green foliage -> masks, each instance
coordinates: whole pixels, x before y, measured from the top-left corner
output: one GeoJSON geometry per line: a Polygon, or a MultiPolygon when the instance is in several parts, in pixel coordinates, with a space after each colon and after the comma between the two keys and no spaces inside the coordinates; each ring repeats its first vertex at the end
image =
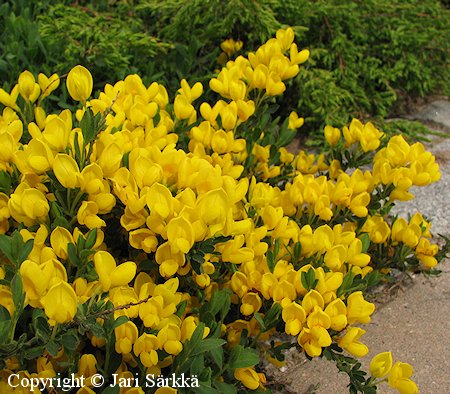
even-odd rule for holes
{"type": "Polygon", "coordinates": [[[51,42],[52,47],[60,48],[59,52],[53,51],[56,68],[53,70],[62,74],[77,64],[82,64],[92,70],[95,83],[99,86],[111,81],[124,78],[128,73],[134,73],[138,71],[145,75],[148,70],[147,66],[148,60],[166,51],[170,46],[160,42],[148,33],[141,20],[130,13],[123,15],[117,10],[113,13],[107,12],[98,12],[87,7],[66,6],[62,4],[56,4],[38,17],[39,31],[43,38],[51,42]]]}
{"type": "Polygon", "coordinates": [[[311,2],[307,1],[288,0],[282,4],[275,1],[269,1],[277,17],[282,23],[305,26],[308,30],[299,34],[301,46],[311,48],[311,57],[293,85],[290,96],[292,105],[298,103],[299,111],[313,130],[319,131],[326,122],[339,126],[347,123],[352,116],[365,117],[369,116],[386,117],[396,104],[398,92],[423,96],[437,90],[448,94],[448,54],[450,38],[449,11],[443,7],[439,1],[431,0],[424,1],[412,0],[407,2],[401,1],[373,0],[361,2],[336,0],[311,2]],[[301,92],[297,86],[302,86],[301,92]]]}
{"type": "Polygon", "coordinates": [[[43,41],[39,33],[35,18],[40,11],[40,7],[44,7],[47,1],[39,2],[40,5],[25,1],[12,1],[10,2],[4,2],[0,7],[0,79],[4,88],[9,89],[13,81],[17,80],[18,75],[25,69],[36,72],[42,71],[49,72],[51,68],[50,59],[47,48],[47,43],[43,41]]]}
{"type": "MultiPolygon", "coordinates": [[[[83,64],[92,71],[96,88],[131,73],[140,73],[145,83],[157,81],[173,91],[178,88],[180,79],[207,81],[216,67],[220,42],[230,37],[244,41],[244,51],[252,51],[283,25],[293,25],[302,48],[310,48],[311,57],[295,80],[289,83],[287,93],[278,101],[280,114],[285,115],[294,107],[306,119],[304,130],[310,134],[314,143],[326,123],[341,127],[353,118],[384,118],[394,110],[405,95],[422,96],[438,91],[448,95],[448,59],[450,36],[449,10],[438,0],[389,1],[385,0],[354,1],[260,0],[203,1],[199,0],[167,0],[102,1],[96,2],[59,0],[56,4],[46,1],[35,4],[19,0],[4,3],[0,8],[0,49],[3,54],[0,64],[0,79],[10,84],[19,75],[19,70],[28,69],[35,73],[54,71],[63,74],[76,64],[83,64]]],[[[398,128],[417,138],[416,126],[410,123],[398,128]]]]}

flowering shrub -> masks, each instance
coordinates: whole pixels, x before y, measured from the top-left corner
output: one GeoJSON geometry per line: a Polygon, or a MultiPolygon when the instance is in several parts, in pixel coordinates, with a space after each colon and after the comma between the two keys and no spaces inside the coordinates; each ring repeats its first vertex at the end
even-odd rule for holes
{"type": "MultiPolygon", "coordinates": [[[[407,221],[388,214],[395,201],[411,200],[410,186],[426,186],[441,177],[433,156],[419,142],[411,145],[400,135],[387,140],[370,122],[364,125],[356,119],[341,130],[329,126],[323,131],[330,151],[316,156],[302,151],[295,156],[285,148],[304,121],[294,112],[283,122],[270,116],[275,112],[273,98],[285,92],[285,80],[295,77],[310,52],[296,48],[292,29],[282,30],[255,52],[230,62],[209,83],[210,89],[222,97],[214,103],[198,103],[204,86],[183,81],[172,103],[165,88],[157,83],[145,86],[138,75],[129,75],[91,99],[93,80],[88,70],[78,65],[69,72],[66,83],[70,96],[82,105],[74,114],[67,110],[47,115],[43,100],[59,86],[60,77],[23,72],[11,92],[0,91],[0,102],[5,106],[0,121],[0,247],[1,253],[0,322],[0,391],[21,390],[20,383],[34,377],[47,388],[71,374],[85,379],[79,393],[95,392],[98,371],[105,377],[104,392],[144,392],[147,375],[192,376],[199,387],[194,391],[228,393],[265,389],[267,382],[259,363],[262,356],[278,364],[284,360],[283,350],[295,346],[309,357],[323,356],[335,360],[340,369],[350,374],[350,391],[374,392],[378,381],[389,373],[388,383],[402,392],[415,392],[411,367],[403,363],[393,365],[390,353],[378,355],[371,364],[372,377],[366,379],[357,360],[342,353],[362,358],[369,350],[360,340],[365,331],[358,326],[369,322],[376,306],[365,299],[365,292],[389,274],[389,268],[429,270],[438,263],[439,251],[430,234],[431,225],[418,212],[407,221]],[[121,386],[119,380],[134,382],[130,387],[121,386]]],[[[146,392],[169,393],[178,391],[170,387],[147,388],[146,392]]]]}

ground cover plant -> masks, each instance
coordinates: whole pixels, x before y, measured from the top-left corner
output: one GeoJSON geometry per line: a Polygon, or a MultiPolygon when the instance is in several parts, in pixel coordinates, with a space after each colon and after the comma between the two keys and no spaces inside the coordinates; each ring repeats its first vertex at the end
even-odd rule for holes
{"type": "Polygon", "coordinates": [[[370,122],[364,124],[355,119],[341,129],[328,125],[323,132],[329,150],[319,156],[301,150],[296,156],[285,149],[305,120],[293,110],[286,119],[277,117],[276,98],[285,92],[288,81],[298,75],[310,52],[298,48],[291,28],[282,30],[255,51],[228,62],[208,84],[182,82],[172,97],[163,85],[154,82],[146,86],[136,73],[106,87],[92,98],[93,81],[91,73],[80,64],[71,69],[66,78],[23,71],[10,91],[0,89],[0,103],[4,106],[0,120],[0,252],[0,392],[41,389],[62,388],[64,378],[84,376],[85,382],[79,393],[190,392],[216,393],[269,392],[271,385],[261,368],[262,357],[278,365],[284,361],[283,351],[294,346],[309,357],[327,357],[350,377],[349,392],[373,393],[383,381],[403,393],[417,393],[411,365],[396,361],[388,350],[372,359],[369,376],[357,360],[369,351],[361,339],[376,307],[364,298],[368,289],[389,277],[390,269],[432,272],[444,254],[433,240],[430,223],[417,211],[407,220],[389,214],[393,204],[413,198],[411,186],[425,186],[440,179],[439,165],[420,142],[410,143],[401,135],[388,138],[370,122]],[[76,109],[46,110],[48,95],[56,96],[64,83],[76,109]],[[162,376],[188,376],[195,388],[177,387],[162,376]],[[217,98],[212,104],[200,99],[208,91],[217,98]],[[131,382],[133,387],[120,387],[119,380],[131,382]],[[99,389],[98,372],[104,377],[99,389]],[[161,378],[149,382],[145,376],[161,378]]]}
{"type": "MultiPolygon", "coordinates": [[[[448,96],[448,59],[450,36],[449,8],[437,0],[390,1],[386,0],[356,1],[240,0],[226,1],[175,0],[165,1],[144,0],[92,1],[80,0],[75,2],[66,0],[33,2],[10,0],[0,6],[0,46],[3,56],[0,60],[0,80],[10,88],[22,70],[63,74],[76,64],[84,64],[93,73],[95,90],[101,90],[106,83],[124,78],[127,74],[138,73],[146,84],[156,81],[163,84],[171,92],[177,90],[180,79],[207,82],[224,57],[219,46],[228,37],[244,44],[236,54],[228,53],[231,58],[254,50],[284,25],[294,26],[297,39],[311,51],[311,58],[301,73],[289,81],[286,94],[278,97],[280,115],[288,116],[288,108],[297,108],[306,120],[303,132],[310,134],[309,143],[320,144],[322,128],[329,123],[341,128],[355,118],[370,120],[374,118],[379,121],[385,117],[408,109],[405,104],[418,97],[436,93],[448,96]]],[[[418,127],[406,121],[398,131],[414,134],[418,127]]]]}

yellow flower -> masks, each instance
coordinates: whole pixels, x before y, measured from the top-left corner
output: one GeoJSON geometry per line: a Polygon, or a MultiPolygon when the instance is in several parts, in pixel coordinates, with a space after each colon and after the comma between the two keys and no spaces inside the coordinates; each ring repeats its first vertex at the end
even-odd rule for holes
{"type": "Polygon", "coordinates": [[[338,142],[341,136],[341,133],[339,129],[328,125],[324,127],[324,135],[327,142],[331,147],[334,147],[338,142]]]}
{"type": "Polygon", "coordinates": [[[85,103],[90,96],[92,92],[93,86],[93,81],[91,73],[84,66],[78,65],[72,68],[67,77],[66,83],[68,91],[70,95],[74,100],[79,101],[85,103]]]}
{"type": "Polygon", "coordinates": [[[170,387],[159,387],[155,392],[155,394],[177,394],[177,389],[170,387]]]}
{"type": "Polygon", "coordinates": [[[337,341],[338,345],[342,348],[346,350],[353,355],[357,357],[363,357],[367,354],[369,350],[367,346],[358,340],[366,331],[358,327],[349,327],[345,335],[337,341]]]}
{"type": "Polygon", "coordinates": [[[70,111],[69,113],[65,112],[64,115],[61,112],[60,116],[56,116],[46,121],[45,127],[42,133],[43,142],[47,143],[49,148],[54,151],[59,152],[64,151],[67,146],[69,142],[69,138],[71,129],[71,118],[67,119],[68,114],[70,117],[71,115],[70,111]]]}
{"type": "Polygon", "coordinates": [[[106,292],[111,288],[127,285],[132,280],[136,274],[137,267],[135,263],[131,261],[125,262],[116,266],[116,262],[113,256],[109,253],[105,251],[97,251],[94,256],[94,261],[95,269],[99,277],[99,280],[102,286],[103,291],[106,292]]]}
{"type": "Polygon", "coordinates": [[[392,368],[389,374],[388,378],[388,382],[390,386],[398,390],[400,394],[414,394],[418,393],[418,388],[416,384],[408,378],[413,374],[413,367],[409,364],[400,362],[396,362],[392,368]]]}
{"type": "Polygon", "coordinates": [[[287,334],[295,336],[299,334],[302,329],[304,324],[306,320],[306,315],[305,311],[302,306],[296,303],[297,302],[293,302],[287,306],[283,308],[282,314],[282,318],[285,323],[285,331],[287,334]]]}
{"type": "Polygon", "coordinates": [[[388,238],[390,234],[390,229],[389,225],[385,222],[381,216],[371,216],[373,217],[368,217],[362,228],[362,232],[367,232],[371,241],[375,243],[384,243],[388,238]]]}
{"type": "Polygon", "coordinates": [[[40,356],[36,361],[36,369],[39,377],[46,378],[51,378],[56,376],[56,373],[53,365],[46,356],[40,356]]]}
{"type": "Polygon", "coordinates": [[[309,57],[310,53],[311,52],[307,49],[301,50],[303,51],[298,52],[298,48],[296,43],[293,43],[290,48],[290,59],[292,64],[301,64],[307,61],[309,57]]]}
{"type": "Polygon", "coordinates": [[[433,268],[438,263],[435,257],[439,250],[438,245],[429,243],[431,242],[427,239],[422,237],[419,242],[415,249],[415,253],[420,261],[425,267],[429,268],[433,268]]]}
{"type": "Polygon", "coordinates": [[[346,317],[347,310],[345,305],[342,300],[338,298],[327,305],[324,311],[330,318],[331,320],[330,328],[336,331],[340,331],[344,329],[347,325],[347,315],[346,317]]]}
{"type": "Polygon", "coordinates": [[[191,223],[182,216],[178,216],[178,217],[171,220],[170,221],[167,226],[167,236],[169,244],[173,253],[177,253],[181,252],[187,254],[192,247],[194,243],[194,233],[193,228],[191,223]]]}
{"type": "Polygon", "coordinates": [[[146,197],[146,203],[149,208],[151,213],[154,212],[158,214],[161,218],[165,219],[173,214],[173,198],[171,193],[167,187],[159,183],[154,183],[148,190],[146,197]]]}
{"type": "Polygon", "coordinates": [[[364,125],[359,142],[364,152],[372,151],[377,149],[380,144],[380,140],[384,135],[384,133],[380,132],[370,121],[364,125]]]}
{"type": "Polygon", "coordinates": [[[116,352],[120,354],[129,354],[132,350],[133,345],[136,341],[138,337],[138,330],[135,324],[131,321],[127,321],[127,322],[121,325],[115,329],[115,338],[116,336],[115,348],[116,352]]]}
{"type": "Polygon", "coordinates": [[[16,85],[13,89],[9,95],[5,90],[4,90],[0,88],[0,103],[7,107],[13,108],[14,110],[19,111],[19,107],[17,106],[16,102],[19,92],[18,85],[16,85]]]}
{"type": "Polygon", "coordinates": [[[243,48],[243,42],[239,40],[237,41],[231,38],[225,40],[219,45],[223,52],[224,52],[229,56],[243,48]]]}
{"type": "Polygon", "coordinates": [[[392,367],[393,360],[392,359],[392,352],[382,352],[373,357],[370,364],[370,371],[373,377],[382,378],[387,375],[390,371],[392,367]]]}
{"type": "Polygon", "coordinates": [[[194,114],[195,116],[195,109],[193,106],[186,97],[187,96],[181,95],[180,94],[175,97],[174,104],[174,110],[176,118],[180,119],[181,120],[190,119],[194,114]]]}
{"type": "Polygon", "coordinates": [[[361,291],[358,291],[353,293],[348,297],[347,302],[347,315],[348,323],[351,324],[357,322],[365,324],[369,323],[371,319],[370,316],[375,310],[375,305],[365,300],[361,291]]]}
{"type": "Polygon", "coordinates": [[[38,83],[42,91],[41,98],[42,99],[46,97],[59,86],[60,81],[59,77],[56,73],[51,75],[52,76],[48,77],[44,74],[43,73],[39,73],[38,78],[38,83]]]}
{"type": "Polygon", "coordinates": [[[199,82],[195,83],[191,88],[185,79],[182,79],[180,85],[181,83],[181,87],[178,91],[181,95],[185,96],[187,100],[191,103],[195,100],[200,97],[203,92],[203,87],[201,83],[199,82]]]}
{"type": "Polygon", "coordinates": [[[90,379],[93,375],[97,373],[97,362],[96,357],[92,354],[83,354],[80,358],[78,362],[78,371],[76,375],[77,376],[82,376],[86,379],[88,387],[92,385],[91,379],[90,379]]]}
{"type": "Polygon", "coordinates": [[[311,328],[303,328],[298,337],[298,342],[300,346],[302,346],[306,353],[311,357],[315,357],[320,356],[323,347],[327,347],[331,345],[332,340],[328,332],[324,327],[318,326],[314,326],[311,328]]]}
{"type": "Polygon", "coordinates": [[[48,213],[50,208],[47,200],[43,193],[39,190],[31,187],[26,183],[22,181],[11,196],[8,202],[8,207],[12,217],[19,222],[23,222],[27,226],[31,226],[39,222],[45,222],[48,218],[48,213]]]}
{"type": "Polygon", "coordinates": [[[160,347],[159,342],[156,336],[152,334],[143,333],[136,341],[133,347],[134,354],[139,357],[143,365],[148,368],[158,364],[158,355],[157,351],[160,347]]]}
{"type": "Polygon", "coordinates": [[[73,320],[77,310],[77,297],[73,288],[66,282],[60,280],[60,282],[52,286],[47,293],[41,300],[44,306],[45,312],[48,317],[58,323],[65,323],[73,320]]]}
{"type": "Polygon", "coordinates": [[[169,324],[163,326],[157,334],[157,338],[161,346],[168,354],[175,355],[179,354],[183,348],[181,341],[181,333],[180,328],[176,325],[172,323],[167,323],[169,324]]]}
{"type": "Polygon", "coordinates": [[[53,170],[56,177],[63,187],[68,188],[75,188],[80,187],[83,181],[80,172],[77,162],[73,158],[66,154],[57,154],[53,162],[53,170]]]}
{"type": "Polygon", "coordinates": [[[304,118],[300,117],[300,119],[298,115],[295,111],[292,111],[289,116],[289,118],[288,129],[295,130],[298,128],[300,128],[304,123],[304,118]]]}
{"type": "Polygon", "coordinates": [[[23,71],[20,75],[18,80],[19,92],[24,99],[29,102],[34,102],[39,96],[41,90],[39,86],[35,81],[35,79],[32,73],[28,71],[23,71]]]}
{"type": "Polygon", "coordinates": [[[257,373],[253,368],[248,367],[244,368],[237,368],[234,373],[234,377],[238,380],[242,382],[243,385],[251,390],[255,390],[259,387],[263,388],[262,387],[266,380],[265,375],[261,373],[257,373]]]}
{"type": "Polygon", "coordinates": [[[69,243],[74,243],[72,235],[67,229],[59,226],[57,226],[52,232],[50,236],[50,243],[52,248],[57,256],[65,261],[68,257],[67,251],[69,243]]]}
{"type": "Polygon", "coordinates": [[[106,226],[106,223],[101,219],[97,215],[99,211],[98,205],[92,201],[83,201],[78,211],[77,216],[78,223],[84,225],[90,229],[98,228],[106,226]]]}
{"type": "Polygon", "coordinates": [[[243,298],[242,299],[242,303],[240,309],[241,313],[246,316],[248,316],[258,312],[262,305],[262,302],[260,297],[257,293],[253,292],[248,292],[250,293],[245,294],[243,298]]]}

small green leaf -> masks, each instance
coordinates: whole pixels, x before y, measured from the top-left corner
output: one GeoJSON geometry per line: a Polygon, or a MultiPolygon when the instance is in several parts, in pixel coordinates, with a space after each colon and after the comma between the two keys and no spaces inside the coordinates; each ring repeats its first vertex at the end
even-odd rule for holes
{"type": "Polygon", "coordinates": [[[94,245],[96,241],[97,237],[97,230],[95,227],[93,230],[89,231],[88,235],[87,235],[84,247],[86,249],[91,249],[94,245]]]}
{"type": "Polygon", "coordinates": [[[369,234],[365,233],[364,233],[359,237],[362,243],[362,253],[366,253],[370,245],[370,239],[369,234]]]}
{"type": "Polygon", "coordinates": [[[235,386],[231,384],[223,382],[218,381],[214,381],[213,386],[218,389],[219,392],[223,394],[237,394],[237,391],[235,386]]]}
{"type": "Polygon", "coordinates": [[[102,394],[119,394],[120,392],[120,386],[118,385],[112,386],[110,385],[104,389],[101,393],[102,394]]]}
{"type": "Polygon", "coordinates": [[[218,347],[214,348],[209,351],[209,355],[210,355],[212,359],[219,369],[222,369],[223,367],[224,355],[223,348],[221,347],[218,347]]]}
{"type": "Polygon", "coordinates": [[[8,311],[4,306],[0,304],[0,344],[3,344],[7,340],[10,327],[11,323],[11,319],[10,315],[8,311]]]}
{"type": "Polygon", "coordinates": [[[113,330],[117,328],[123,324],[125,324],[130,319],[126,316],[120,316],[116,319],[115,319],[112,325],[111,330],[113,330]]]}
{"type": "Polygon", "coordinates": [[[269,268],[270,272],[274,273],[273,272],[275,267],[275,260],[274,253],[270,250],[269,249],[266,253],[266,258],[267,264],[269,268]]]}
{"type": "Polygon", "coordinates": [[[23,308],[23,307],[25,296],[23,289],[23,284],[21,276],[19,272],[17,272],[14,276],[11,281],[11,289],[13,301],[16,309],[16,313],[20,314],[23,308]]]}
{"type": "Polygon", "coordinates": [[[193,356],[206,352],[207,352],[215,348],[219,348],[223,346],[226,342],[224,339],[214,338],[207,338],[201,340],[191,353],[192,357],[193,356]]]}
{"type": "Polygon", "coordinates": [[[78,338],[75,334],[69,333],[65,333],[61,338],[61,343],[64,347],[66,349],[64,350],[73,351],[77,348],[79,344],[79,340],[78,338]]]}
{"type": "Polygon", "coordinates": [[[232,350],[230,355],[230,359],[227,366],[229,370],[233,370],[239,368],[251,367],[259,363],[260,359],[259,358],[259,353],[255,349],[249,348],[245,348],[240,345],[236,345],[232,350]]]}
{"type": "Polygon", "coordinates": [[[9,195],[11,190],[11,183],[12,185],[11,175],[7,172],[3,170],[1,170],[0,173],[0,192],[5,193],[3,194],[9,195]]]}
{"type": "Polygon", "coordinates": [[[51,356],[56,357],[59,351],[59,347],[57,343],[55,341],[51,341],[47,343],[46,348],[46,349],[51,356]]]}
{"type": "Polygon", "coordinates": [[[304,288],[308,291],[315,288],[318,282],[318,281],[315,277],[315,273],[314,269],[310,268],[307,272],[302,272],[301,277],[301,281],[304,288]]]}
{"type": "Polygon", "coordinates": [[[9,236],[2,234],[0,236],[0,250],[5,256],[9,261],[14,263],[14,259],[13,255],[12,250],[11,240],[9,236]]]}
{"type": "Polygon", "coordinates": [[[24,350],[23,355],[25,359],[30,360],[36,359],[40,356],[45,352],[45,346],[37,346],[39,347],[35,347],[24,350]]]}

